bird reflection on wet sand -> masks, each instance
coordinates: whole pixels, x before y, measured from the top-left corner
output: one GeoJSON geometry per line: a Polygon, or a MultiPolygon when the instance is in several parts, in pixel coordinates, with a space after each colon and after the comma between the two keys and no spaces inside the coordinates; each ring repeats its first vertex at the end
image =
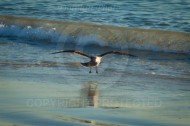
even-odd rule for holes
{"type": "Polygon", "coordinates": [[[94,106],[92,107],[97,108],[99,104],[99,97],[100,93],[97,82],[89,81],[91,82],[88,82],[84,84],[82,89],[81,90],[81,101],[84,101],[84,107],[90,106],[94,106]]]}

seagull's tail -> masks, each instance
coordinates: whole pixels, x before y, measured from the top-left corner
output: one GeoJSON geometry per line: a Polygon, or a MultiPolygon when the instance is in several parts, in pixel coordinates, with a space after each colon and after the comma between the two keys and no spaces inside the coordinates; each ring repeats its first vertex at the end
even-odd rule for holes
{"type": "Polygon", "coordinates": [[[86,67],[93,67],[97,66],[97,63],[93,62],[84,62],[86,63],[82,63],[80,64],[86,67]]]}
{"type": "Polygon", "coordinates": [[[90,67],[90,66],[89,62],[85,62],[87,63],[82,63],[80,64],[86,67],[90,67]]]}

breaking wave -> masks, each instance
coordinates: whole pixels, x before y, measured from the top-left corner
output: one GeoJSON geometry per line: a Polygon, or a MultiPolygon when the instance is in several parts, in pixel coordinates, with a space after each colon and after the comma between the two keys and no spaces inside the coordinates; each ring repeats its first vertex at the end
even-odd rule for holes
{"type": "Polygon", "coordinates": [[[33,40],[40,40],[50,42],[56,42],[71,43],[82,46],[85,45],[89,45],[93,44],[101,46],[117,47],[122,48],[139,49],[143,50],[160,51],[170,52],[183,53],[190,53],[190,33],[168,31],[144,29],[132,28],[103,25],[99,25],[90,23],[72,22],[66,22],[56,21],[37,19],[25,18],[21,17],[5,16],[0,16],[0,37],[7,37],[11,36],[16,37],[33,40]]]}

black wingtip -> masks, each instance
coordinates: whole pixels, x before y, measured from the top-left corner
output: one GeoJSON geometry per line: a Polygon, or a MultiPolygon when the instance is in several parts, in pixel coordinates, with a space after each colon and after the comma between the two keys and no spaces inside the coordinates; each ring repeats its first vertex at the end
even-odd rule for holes
{"type": "Polygon", "coordinates": [[[52,54],[56,54],[56,52],[52,52],[54,53],[49,53],[52,54]]]}
{"type": "Polygon", "coordinates": [[[137,56],[132,54],[128,54],[128,56],[133,57],[139,57],[137,56]]]}
{"type": "Polygon", "coordinates": [[[61,52],[51,52],[53,53],[49,53],[52,54],[56,54],[61,52]]]}
{"type": "Polygon", "coordinates": [[[74,50],[60,50],[62,51],[57,51],[49,54],[54,54],[67,52],[74,52],[74,50]]]}

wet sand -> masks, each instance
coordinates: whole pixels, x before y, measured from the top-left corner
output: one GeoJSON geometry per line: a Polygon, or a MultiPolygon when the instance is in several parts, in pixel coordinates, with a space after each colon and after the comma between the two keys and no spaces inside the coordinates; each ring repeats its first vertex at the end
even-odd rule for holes
{"type": "MultiPolygon", "coordinates": [[[[71,87],[66,85],[59,85],[51,83],[35,83],[27,81],[9,80],[4,78],[1,82],[1,86],[0,90],[1,94],[1,125],[16,125],[20,126],[25,125],[37,125],[41,126],[60,125],[95,125],[100,126],[141,125],[145,125],[166,126],[170,125],[175,126],[184,125],[184,126],[189,124],[189,116],[187,112],[186,115],[180,107],[180,103],[183,106],[188,106],[188,101],[182,103],[174,102],[175,104],[170,103],[167,105],[164,99],[149,96],[149,99],[146,97],[133,96],[133,95],[124,91],[112,88],[101,89],[101,85],[96,82],[88,82],[84,84],[76,85],[71,87]],[[168,107],[172,107],[176,110],[166,108],[168,107]],[[175,115],[177,111],[179,115],[175,115]],[[142,101],[147,99],[149,101],[142,101]]],[[[179,98],[182,94],[179,94],[179,98]]]]}

